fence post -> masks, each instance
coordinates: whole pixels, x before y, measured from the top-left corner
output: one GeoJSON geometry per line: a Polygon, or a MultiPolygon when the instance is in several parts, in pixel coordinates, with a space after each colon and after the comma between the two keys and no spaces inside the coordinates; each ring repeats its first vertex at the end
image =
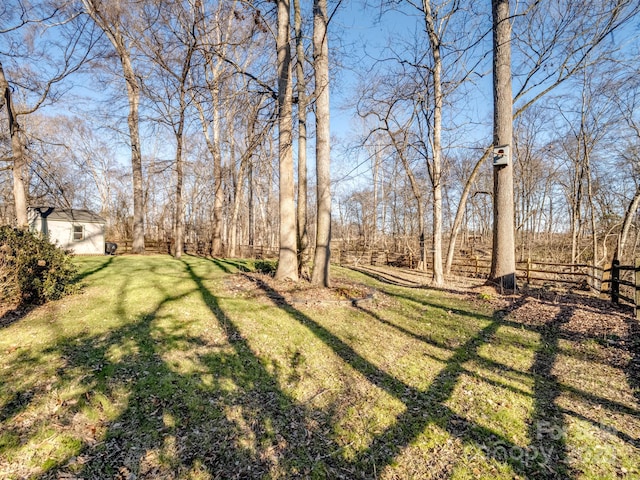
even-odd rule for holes
{"type": "Polygon", "coordinates": [[[475,274],[476,278],[478,277],[479,273],[479,259],[477,255],[474,256],[475,262],[475,274]]]}
{"type": "Polygon", "coordinates": [[[635,304],[636,320],[640,320],[640,257],[636,259],[636,269],[635,273],[636,279],[636,299],[635,304]]]}
{"type": "Polygon", "coordinates": [[[617,258],[612,261],[611,272],[611,302],[617,304],[619,301],[619,290],[620,284],[619,286],[620,274],[620,262],[617,258]]]}
{"type": "Polygon", "coordinates": [[[530,285],[531,281],[531,272],[532,262],[530,257],[528,258],[527,259],[527,268],[526,272],[527,284],[530,285]]]}

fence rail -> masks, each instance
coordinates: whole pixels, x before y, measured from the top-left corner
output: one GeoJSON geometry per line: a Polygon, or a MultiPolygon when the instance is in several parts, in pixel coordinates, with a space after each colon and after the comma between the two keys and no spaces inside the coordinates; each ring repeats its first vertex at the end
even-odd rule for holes
{"type": "MultiPolygon", "coordinates": [[[[251,258],[277,258],[279,249],[259,245],[255,246],[242,245],[238,246],[237,253],[240,257],[251,258]]],[[[191,253],[199,255],[212,255],[212,248],[210,242],[185,242],[182,250],[186,253],[191,253]]],[[[173,244],[169,241],[165,241],[145,240],[145,252],[150,253],[172,253],[173,244]]],[[[132,240],[125,239],[112,241],[118,245],[116,253],[123,254],[132,252],[132,240]]]]}
{"type": "MultiPolygon", "coordinates": [[[[627,304],[634,307],[637,319],[640,319],[640,258],[635,260],[635,265],[622,265],[616,259],[607,268],[586,264],[574,264],[529,260],[516,262],[516,275],[530,285],[554,285],[558,284],[571,285],[581,289],[594,291],[599,294],[608,296],[614,304],[627,304]]],[[[360,265],[391,266],[412,269],[420,268],[420,257],[410,252],[403,253],[380,250],[334,248],[332,260],[341,265],[360,265]]],[[[472,256],[456,256],[452,265],[452,273],[456,275],[477,278],[488,278],[490,272],[491,262],[490,258],[478,255],[472,256]]],[[[247,258],[277,258],[278,249],[262,246],[239,246],[237,252],[239,256],[247,258]]],[[[202,255],[211,255],[211,245],[204,242],[185,242],[184,252],[202,255]]],[[[152,241],[146,240],[145,245],[146,252],[171,253],[171,243],[166,241],[152,241]]],[[[117,253],[130,253],[132,244],[131,240],[119,240],[117,253]]],[[[433,269],[428,260],[424,266],[425,270],[433,269]]]]}
{"type": "MultiPolygon", "coordinates": [[[[636,260],[635,265],[621,265],[616,260],[607,268],[586,264],[575,264],[539,261],[529,259],[516,263],[516,275],[531,285],[570,285],[580,289],[593,291],[601,295],[607,295],[614,304],[627,304],[634,307],[636,316],[640,320],[640,259],[636,260]]],[[[412,269],[417,268],[419,261],[412,253],[403,254],[378,251],[362,251],[338,250],[335,254],[336,261],[343,265],[386,265],[412,269]]],[[[476,256],[459,256],[454,258],[452,273],[456,275],[477,278],[488,278],[491,266],[491,258],[476,256]]],[[[427,261],[424,269],[429,270],[433,267],[427,261]]]]}

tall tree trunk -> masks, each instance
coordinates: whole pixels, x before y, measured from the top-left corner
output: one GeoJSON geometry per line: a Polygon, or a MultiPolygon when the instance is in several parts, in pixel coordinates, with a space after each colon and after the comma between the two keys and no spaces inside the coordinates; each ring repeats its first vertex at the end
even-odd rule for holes
{"type": "Polygon", "coordinates": [[[238,244],[237,240],[238,222],[240,205],[242,194],[241,186],[243,181],[244,171],[243,160],[244,156],[242,155],[236,172],[235,167],[236,163],[235,161],[236,157],[235,132],[233,125],[229,125],[229,136],[230,140],[229,151],[229,164],[231,167],[229,170],[229,176],[228,185],[233,185],[233,202],[231,206],[231,214],[227,222],[223,222],[226,229],[226,235],[227,243],[226,254],[230,257],[236,257],[238,244]]]}
{"type": "Polygon", "coordinates": [[[434,62],[433,74],[434,91],[433,132],[432,145],[433,161],[430,170],[433,194],[433,284],[441,287],[444,283],[442,256],[442,187],[441,183],[442,171],[442,157],[441,140],[443,100],[442,81],[442,61],[440,49],[440,39],[437,32],[434,18],[431,8],[430,0],[423,0],[423,6],[425,17],[425,23],[434,62]]]}
{"type": "MultiPolygon", "coordinates": [[[[513,158],[508,158],[507,165],[494,167],[493,228],[493,240],[491,269],[489,280],[507,290],[516,290],[515,257],[514,207],[513,174],[513,158]]],[[[494,146],[512,145],[513,116],[512,110],[511,61],[511,32],[509,0],[492,0],[493,30],[493,78],[494,100],[494,146]]]]}
{"type": "Polygon", "coordinates": [[[316,245],[312,278],[312,283],[317,285],[330,286],[330,268],[331,211],[330,174],[330,116],[329,73],[328,41],[327,32],[328,23],[327,4],[326,0],[314,0],[313,44],[316,93],[316,161],[317,193],[317,212],[316,245]]]}
{"type": "Polygon", "coordinates": [[[624,258],[626,241],[636,212],[640,206],[640,189],[637,189],[633,199],[630,203],[625,213],[622,229],[618,239],[617,252],[616,256],[620,259],[624,258]]]}
{"type": "Polygon", "coordinates": [[[222,171],[222,157],[220,147],[220,115],[218,103],[218,88],[211,88],[212,106],[211,114],[212,118],[211,122],[207,121],[203,106],[199,101],[193,102],[198,110],[205,142],[213,160],[214,199],[213,204],[212,247],[212,256],[217,256],[222,255],[222,222],[224,198],[222,171]]]}
{"type": "Polygon", "coordinates": [[[11,140],[13,163],[12,169],[13,173],[13,190],[15,213],[18,228],[27,228],[28,224],[27,207],[26,164],[25,150],[20,127],[13,108],[11,88],[5,76],[1,62],[0,64],[0,90],[2,93],[0,108],[4,105],[7,110],[8,128],[11,140]]]}
{"type": "Polygon", "coordinates": [[[298,100],[298,182],[297,209],[297,242],[298,268],[300,273],[307,262],[308,248],[307,207],[307,143],[307,104],[306,83],[304,73],[305,53],[302,32],[302,17],[300,8],[300,0],[294,0],[294,25],[296,45],[296,76],[298,100]]]}
{"type": "Polygon", "coordinates": [[[128,51],[124,47],[124,40],[121,39],[119,43],[122,46],[116,48],[120,57],[126,83],[129,108],[128,123],[130,138],[133,192],[133,224],[132,253],[137,254],[143,253],[145,249],[144,230],[144,196],[141,146],[139,132],[139,118],[140,86],[134,71],[128,51]]]}
{"type": "MultiPolygon", "coordinates": [[[[205,48],[203,52],[205,76],[211,103],[211,122],[207,120],[201,101],[194,101],[199,113],[207,146],[213,160],[213,171],[214,191],[212,237],[211,242],[211,252],[213,256],[223,255],[223,244],[222,239],[224,194],[222,186],[223,182],[222,175],[222,157],[220,145],[220,78],[222,69],[220,61],[216,62],[212,49],[205,48]]],[[[227,45],[223,42],[222,23],[219,10],[205,22],[207,16],[204,10],[205,6],[201,0],[197,0],[195,6],[198,16],[196,24],[200,41],[207,45],[217,45],[220,50],[217,55],[225,55],[227,45]],[[221,31],[213,38],[212,32],[206,28],[208,23],[219,26],[213,31],[221,31]]],[[[228,15],[224,31],[229,32],[232,27],[233,15],[228,15]]]]}
{"type": "Polygon", "coordinates": [[[174,257],[180,260],[184,245],[183,208],[183,197],[182,193],[183,187],[183,171],[182,146],[182,134],[175,136],[178,143],[176,149],[176,180],[175,203],[175,225],[174,230],[175,248],[174,257]]]}
{"type": "Polygon", "coordinates": [[[279,135],[279,211],[280,233],[279,260],[275,278],[279,280],[298,280],[296,234],[296,212],[294,198],[294,175],[292,145],[292,96],[291,63],[290,18],[290,0],[277,0],[278,31],[276,40],[277,52],[279,135]]]}
{"type": "Polygon", "coordinates": [[[254,197],[253,167],[253,162],[250,160],[248,167],[248,175],[247,173],[248,180],[248,244],[250,252],[249,253],[252,258],[254,256],[255,240],[255,230],[254,197]]]}
{"type": "Polygon", "coordinates": [[[584,170],[578,160],[580,153],[580,148],[578,148],[576,152],[575,169],[573,180],[573,194],[571,200],[572,209],[571,216],[571,240],[572,238],[571,263],[578,263],[578,246],[582,228],[582,216],[581,212],[583,200],[583,194],[584,170]]]}
{"type": "Polygon", "coordinates": [[[250,154],[241,157],[234,194],[234,200],[232,208],[232,213],[229,228],[230,229],[229,236],[229,256],[234,257],[237,255],[238,233],[238,223],[240,212],[240,208],[243,198],[243,189],[245,172],[247,165],[247,160],[250,154]]]}
{"type": "Polygon", "coordinates": [[[212,90],[212,128],[211,151],[213,158],[214,196],[213,219],[213,227],[212,250],[214,256],[221,255],[223,250],[222,241],[222,228],[223,218],[224,192],[222,186],[222,158],[220,146],[220,115],[218,101],[218,89],[217,87],[212,90]]]}
{"type": "Polygon", "coordinates": [[[218,103],[219,97],[217,85],[211,92],[212,117],[211,126],[211,153],[213,156],[213,180],[214,184],[213,205],[213,239],[212,243],[213,255],[222,255],[222,230],[224,198],[224,192],[222,188],[222,154],[220,150],[220,112],[218,103]]]}
{"type": "MultiPolygon", "coordinates": [[[[252,209],[252,191],[253,187],[252,182],[252,167],[253,157],[255,150],[260,144],[265,135],[268,130],[266,128],[256,135],[256,129],[259,119],[260,104],[257,104],[246,128],[247,148],[241,156],[240,163],[235,184],[234,197],[230,227],[230,235],[229,248],[230,256],[235,256],[237,250],[238,226],[240,214],[240,208],[243,202],[243,195],[245,176],[245,172],[249,171],[248,180],[249,184],[248,187],[250,194],[250,202],[249,209],[252,209]]],[[[252,230],[250,225],[249,230],[252,230]]]]}
{"type": "Polygon", "coordinates": [[[27,202],[27,161],[21,130],[19,124],[14,120],[10,131],[13,159],[13,192],[16,220],[18,228],[25,229],[28,227],[27,202]]]}
{"type": "Polygon", "coordinates": [[[175,131],[176,143],[176,200],[175,223],[175,239],[176,245],[175,258],[180,259],[184,248],[184,213],[183,185],[184,169],[183,148],[184,130],[186,115],[187,104],[186,99],[188,85],[187,84],[191,68],[191,62],[196,44],[196,39],[194,35],[190,40],[179,77],[175,77],[179,84],[179,100],[178,127],[175,131]]]}
{"type": "Polygon", "coordinates": [[[183,183],[184,171],[183,148],[183,135],[185,119],[185,113],[184,84],[181,91],[180,106],[180,116],[177,130],[175,135],[176,139],[176,177],[175,206],[175,228],[174,232],[175,244],[175,250],[174,254],[175,258],[180,259],[184,248],[184,231],[183,208],[183,183]]]}
{"type": "Polygon", "coordinates": [[[376,249],[377,245],[377,234],[378,224],[377,220],[378,202],[378,174],[380,162],[380,155],[376,146],[376,150],[374,158],[373,173],[373,203],[372,207],[373,213],[373,227],[372,244],[376,249]]]}
{"type": "Polygon", "coordinates": [[[144,197],[142,163],[139,132],[139,119],[140,85],[132,65],[130,52],[122,32],[119,19],[111,19],[101,7],[110,8],[109,5],[105,6],[95,0],[82,0],[86,12],[108,37],[112,44],[120,61],[126,85],[129,107],[128,124],[130,139],[133,193],[133,236],[132,253],[143,253],[145,248],[144,239],[144,197]]]}

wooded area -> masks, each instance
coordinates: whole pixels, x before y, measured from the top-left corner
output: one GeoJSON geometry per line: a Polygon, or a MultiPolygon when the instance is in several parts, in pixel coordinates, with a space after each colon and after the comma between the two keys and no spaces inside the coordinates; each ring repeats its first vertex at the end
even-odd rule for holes
{"type": "Polygon", "coordinates": [[[178,258],[185,244],[202,245],[208,255],[235,257],[259,250],[278,251],[280,279],[310,278],[314,283],[329,286],[330,240],[358,244],[364,249],[415,255],[417,269],[429,268],[434,285],[442,285],[460,251],[481,240],[491,251],[490,279],[508,289],[521,274],[515,263],[529,258],[604,269],[615,259],[628,266],[639,256],[640,150],[639,4],[634,0],[492,1],[492,7],[465,0],[446,2],[379,1],[360,4],[361,18],[349,17],[355,7],[339,1],[150,0],[145,2],[86,0],[7,0],[0,9],[0,209],[1,223],[25,226],[27,206],[53,206],[91,209],[107,219],[109,241],[132,240],[131,251],[140,254],[151,243],[169,244],[178,258]],[[349,130],[328,129],[337,116],[350,123],[349,130]],[[307,162],[307,150],[314,148],[313,161],[307,162]],[[378,34],[367,33],[372,23],[378,34]]]}

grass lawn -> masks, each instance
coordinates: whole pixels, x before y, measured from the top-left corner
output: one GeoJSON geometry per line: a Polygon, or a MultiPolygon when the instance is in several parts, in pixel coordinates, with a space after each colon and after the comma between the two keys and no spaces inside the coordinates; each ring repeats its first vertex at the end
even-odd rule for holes
{"type": "Polygon", "coordinates": [[[299,286],[278,285],[266,277],[246,274],[250,263],[187,257],[181,260],[160,256],[77,257],[84,287],[80,293],[32,310],[13,322],[0,322],[0,478],[164,479],[331,478],[395,479],[640,478],[640,410],[638,328],[632,317],[619,311],[605,312],[567,300],[517,296],[494,302],[485,295],[392,285],[367,274],[334,267],[334,276],[350,285],[364,284],[373,297],[357,303],[326,299],[323,292],[299,286]]]}

